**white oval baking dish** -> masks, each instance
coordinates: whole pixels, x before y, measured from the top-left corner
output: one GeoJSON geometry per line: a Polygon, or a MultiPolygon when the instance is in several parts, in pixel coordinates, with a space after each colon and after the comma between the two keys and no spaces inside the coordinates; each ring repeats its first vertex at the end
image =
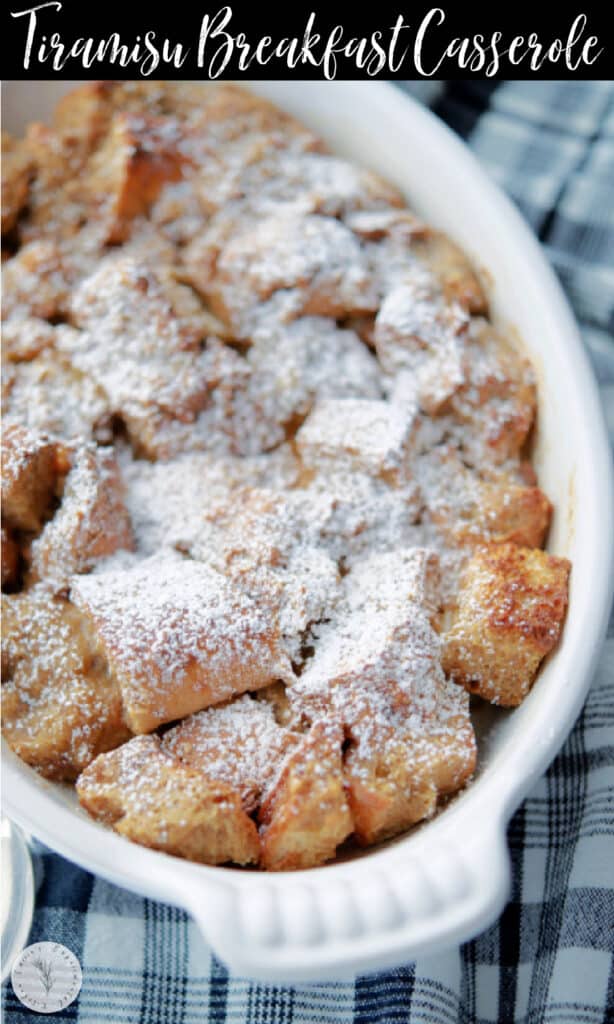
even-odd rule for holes
{"type": "MultiPolygon", "coordinates": [[[[612,476],[608,443],[595,384],[570,310],[539,246],[512,206],[489,180],[465,146],[431,114],[390,85],[378,83],[272,82],[252,84],[251,88],[289,110],[326,138],[332,149],[377,170],[401,188],[424,218],[451,234],[487,274],[495,317],[517,329],[538,373],[540,385],[539,426],[535,456],[541,484],[556,506],[548,549],[573,559],[569,613],[561,644],[523,705],[512,713],[486,709],[480,716],[480,767],[474,782],[435,820],[384,847],[346,861],[310,871],[270,874],[201,866],[138,847],[89,819],[77,806],[71,789],[44,781],[5,748],[2,755],[4,811],[28,831],[76,863],[127,889],[186,908],[195,918],[216,954],[237,973],[276,982],[332,979],[391,966],[468,939],[494,920],[507,900],[509,872],[505,827],[513,811],[561,746],[579,711],[590,682],[610,604],[614,547],[612,476]]],[[[45,119],[60,94],[76,83],[14,83],[4,86],[5,126],[18,131],[28,119],[45,119]]]]}

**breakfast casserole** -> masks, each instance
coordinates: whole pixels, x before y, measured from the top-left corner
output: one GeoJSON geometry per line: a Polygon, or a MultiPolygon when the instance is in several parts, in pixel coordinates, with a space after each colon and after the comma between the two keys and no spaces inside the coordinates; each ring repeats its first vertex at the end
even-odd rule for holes
{"type": "Polygon", "coordinates": [[[544,658],[558,643],[566,611],[570,563],[544,552],[552,511],[529,459],[538,398],[532,367],[491,318],[481,279],[456,244],[413,214],[395,188],[372,173],[330,154],[319,139],[286,113],[231,84],[87,83],[61,99],[50,127],[33,123],[22,140],[3,137],[2,186],[3,278],[2,447],[3,735],[17,755],[47,779],[74,784],[84,811],[133,841],[189,860],[285,870],[319,866],[352,844],[373,845],[429,818],[472,778],[478,753],[471,713],[481,700],[512,708],[526,698],[544,658]]]}

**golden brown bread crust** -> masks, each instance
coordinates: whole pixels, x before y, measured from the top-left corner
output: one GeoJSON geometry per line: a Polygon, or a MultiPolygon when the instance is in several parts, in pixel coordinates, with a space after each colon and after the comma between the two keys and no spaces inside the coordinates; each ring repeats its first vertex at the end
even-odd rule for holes
{"type": "Polygon", "coordinates": [[[31,160],[32,172],[29,194],[27,215],[19,225],[21,238],[25,243],[45,238],[55,242],[60,239],[73,237],[87,218],[87,209],[83,184],[83,170],[89,147],[73,133],[64,134],[40,123],[34,123],[28,126],[24,144],[31,160]]]}
{"type": "Polygon", "coordinates": [[[461,428],[467,428],[463,452],[466,461],[479,468],[491,464],[498,466],[518,456],[529,436],[535,420],[537,404],[537,391],[534,373],[528,361],[485,319],[477,317],[472,320],[463,360],[464,366],[463,382],[450,400],[450,412],[461,428]]]}
{"type": "Polygon", "coordinates": [[[36,239],[20,248],[16,254],[3,265],[3,296],[2,313],[3,319],[31,317],[50,320],[66,314],[70,288],[69,273],[63,254],[57,243],[50,239],[36,239]]]}
{"type": "Polygon", "coordinates": [[[240,794],[244,809],[250,814],[257,810],[263,796],[279,771],[280,764],[302,739],[301,735],[277,724],[271,703],[244,695],[223,706],[216,706],[188,717],[163,735],[162,747],[183,763],[201,772],[210,778],[226,782],[240,794]]]}
{"type": "Polygon", "coordinates": [[[100,753],[123,743],[131,734],[124,721],[120,690],[109,672],[105,660],[92,642],[80,613],[66,600],[54,599],[43,585],[22,594],[2,597],[3,639],[3,682],[2,691],[3,733],[10,746],[22,759],[48,778],[56,780],[72,780],[100,753]]]}
{"type": "Polygon", "coordinates": [[[343,730],[331,722],[320,721],[315,723],[302,741],[286,760],[282,773],[260,809],[259,820],[262,825],[262,866],[269,870],[305,869],[322,863],[334,856],[338,845],[353,831],[353,822],[346,796],[343,777],[341,749],[343,738],[343,730]]]}
{"type": "Polygon", "coordinates": [[[179,137],[168,121],[141,114],[120,113],[114,117],[107,137],[91,162],[85,187],[97,209],[93,215],[106,223],[105,238],[107,243],[115,244],[126,239],[132,219],[146,212],[157,197],[165,182],[178,180],[181,176],[182,157],[178,147],[179,137]]]}
{"type": "MultiPolygon", "coordinates": [[[[111,411],[107,397],[94,380],[73,365],[69,355],[45,349],[38,358],[3,365],[3,404],[6,417],[25,425],[34,432],[48,434],[56,438],[81,441],[92,439],[108,444],[111,439],[111,411]]],[[[54,344],[58,343],[58,336],[64,337],[71,329],[63,325],[55,329],[54,344]]]]}
{"type": "Polygon", "coordinates": [[[57,443],[18,424],[9,423],[3,432],[2,445],[2,514],[8,525],[17,530],[32,532],[39,531],[52,509],[63,458],[61,447],[57,443]]]}
{"type": "Polygon", "coordinates": [[[207,779],[200,773],[185,766],[162,749],[158,736],[140,736],[109,754],[101,755],[82,773],[77,782],[77,792],[80,802],[94,818],[110,825],[120,834],[142,845],[190,860],[208,864],[221,864],[231,861],[238,864],[256,863],[259,856],[259,841],[256,826],[243,810],[239,796],[227,785],[207,779]]]}
{"type": "Polygon", "coordinates": [[[345,577],[347,608],[328,629],[324,625],[313,655],[296,684],[289,688],[290,701],[301,720],[316,721],[323,716],[341,722],[345,733],[344,775],[357,841],[367,845],[396,834],[434,812],[439,797],[460,788],[475,770],[476,749],[467,696],[446,680],[439,664],[439,639],[430,622],[437,588],[437,557],[433,552],[412,550],[371,557],[345,577]]]}
{"type": "Polygon", "coordinates": [[[457,452],[450,445],[437,448],[425,458],[422,464],[426,493],[432,500],[424,512],[451,545],[475,547],[487,543],[513,543],[531,548],[540,547],[546,539],[552,512],[552,504],[538,486],[526,486],[517,479],[500,470],[484,478],[475,470],[465,465],[457,452]]]}
{"type": "Polygon", "coordinates": [[[42,319],[34,317],[26,317],[18,319],[10,319],[2,324],[2,359],[8,363],[14,363],[27,362],[33,360],[46,350],[55,347],[55,328],[48,322],[42,319]]]}
{"type": "MultiPolygon", "coordinates": [[[[378,726],[365,745],[360,727],[353,729],[356,740],[346,752],[344,773],[357,841],[362,845],[370,845],[405,831],[412,825],[433,815],[441,798],[462,788],[475,771],[477,756],[476,740],[467,710],[459,707],[457,715],[451,714],[440,729],[435,722],[430,730],[423,725],[416,733],[412,732],[411,711],[407,709],[406,728],[378,726]]],[[[398,694],[399,704],[404,696],[398,694]]]]}
{"type": "Polygon", "coordinates": [[[289,681],[295,676],[275,628],[254,602],[215,571],[202,564],[169,555],[139,561],[133,568],[86,576],[73,576],[70,593],[76,605],[82,609],[119,683],[122,692],[127,720],[135,733],[149,732],[164,723],[187,715],[249,690],[255,690],[279,678],[289,681]]]}
{"type": "Polygon", "coordinates": [[[78,448],[69,454],[71,465],[64,482],[59,508],[32,545],[30,563],[31,580],[51,578],[61,584],[66,584],[72,574],[89,572],[98,561],[122,549],[130,550],[134,549],[134,539],[129,515],[124,502],[124,491],[116,458],[112,450],[91,446],[78,448]]]}
{"type": "Polygon", "coordinates": [[[1,229],[3,236],[15,227],[19,215],[26,205],[28,197],[31,168],[31,159],[23,143],[11,137],[9,133],[2,131],[2,200],[1,229]]]}
{"type": "Polygon", "coordinates": [[[464,252],[449,238],[443,232],[426,227],[414,234],[411,244],[412,252],[429,266],[440,280],[447,300],[451,302],[457,302],[472,315],[487,315],[488,303],[478,276],[464,252]]]}
{"type": "Polygon", "coordinates": [[[286,320],[302,316],[319,316],[339,318],[375,311],[377,299],[364,255],[354,235],[336,219],[319,215],[306,215],[291,210],[282,216],[267,218],[228,239],[215,258],[213,275],[201,287],[215,314],[233,329],[238,337],[246,337],[245,324],[258,306],[279,296],[287,309],[286,320]]]}
{"type": "Polygon", "coordinates": [[[558,643],[567,607],[569,561],[538,550],[530,550],[510,543],[478,549],[466,567],[459,595],[457,616],[451,628],[443,637],[442,664],[453,680],[490,701],[505,706],[516,706],[527,695],[542,660],[558,643]]]}

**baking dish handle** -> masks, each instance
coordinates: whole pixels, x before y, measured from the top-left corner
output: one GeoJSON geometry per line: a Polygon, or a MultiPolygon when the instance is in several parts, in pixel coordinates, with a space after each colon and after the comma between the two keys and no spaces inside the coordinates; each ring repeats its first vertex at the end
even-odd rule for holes
{"type": "Polygon", "coordinates": [[[233,972],[247,977],[276,983],[338,979],[399,964],[442,948],[449,948],[478,934],[498,916],[507,898],[510,871],[504,823],[473,822],[471,830],[463,824],[463,841],[451,831],[434,846],[430,841],[405,852],[402,847],[375,852],[361,860],[289,875],[236,875],[236,880],[214,879],[210,873],[177,900],[194,916],[208,944],[233,972]]]}

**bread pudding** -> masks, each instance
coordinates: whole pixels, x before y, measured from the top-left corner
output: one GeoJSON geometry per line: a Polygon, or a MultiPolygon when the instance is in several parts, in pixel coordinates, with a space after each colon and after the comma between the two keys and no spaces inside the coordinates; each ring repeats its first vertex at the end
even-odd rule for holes
{"type": "Polygon", "coordinates": [[[543,551],[553,510],[529,460],[538,396],[532,367],[491,317],[481,277],[454,243],[407,208],[405,198],[378,176],[329,153],[319,139],[287,114],[235,86],[148,82],[89,83],[62,98],[50,127],[33,123],[22,140],[3,138],[3,413],[2,472],[3,734],[17,755],[48,779],[74,784],[85,811],[130,840],[189,860],[284,870],[323,865],[349,843],[371,846],[429,818],[472,779],[478,757],[471,712],[479,700],[512,708],[524,699],[564,626],[570,564],[543,551]]]}

